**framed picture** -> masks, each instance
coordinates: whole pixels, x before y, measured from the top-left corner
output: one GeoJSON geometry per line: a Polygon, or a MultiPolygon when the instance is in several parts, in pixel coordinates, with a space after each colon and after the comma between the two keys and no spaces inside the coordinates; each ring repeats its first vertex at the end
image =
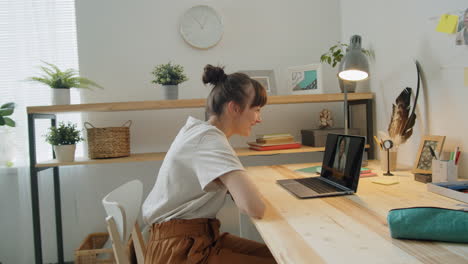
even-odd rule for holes
{"type": "Polygon", "coordinates": [[[308,65],[292,67],[288,68],[288,82],[289,88],[293,94],[319,94],[323,93],[322,83],[321,68],[321,64],[310,64],[308,65]]]}
{"type": "Polygon", "coordinates": [[[445,140],[445,136],[435,136],[427,135],[422,138],[419,148],[413,171],[413,173],[432,174],[432,161],[433,157],[430,150],[430,146],[435,152],[439,157],[443,147],[443,145],[445,140]]]}
{"type": "Polygon", "coordinates": [[[266,90],[268,95],[276,95],[277,93],[275,78],[274,71],[272,70],[242,70],[244,71],[239,71],[239,72],[247,74],[249,77],[256,80],[264,86],[266,90]]]}

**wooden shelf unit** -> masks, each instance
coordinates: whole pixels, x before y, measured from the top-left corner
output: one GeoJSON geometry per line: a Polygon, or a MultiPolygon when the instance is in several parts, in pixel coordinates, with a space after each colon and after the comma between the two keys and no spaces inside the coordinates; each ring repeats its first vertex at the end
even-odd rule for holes
{"type": "MultiPolygon", "coordinates": [[[[87,104],[58,105],[48,106],[37,106],[27,107],[27,114],[47,114],[73,112],[105,112],[128,111],[139,111],[148,110],[171,109],[196,108],[205,107],[206,99],[182,99],[180,100],[139,101],[129,102],[99,103],[87,104]]],[[[337,102],[344,101],[344,95],[341,93],[337,94],[321,94],[299,95],[269,96],[267,105],[280,104],[316,103],[333,102],[337,102]]],[[[352,101],[373,99],[373,93],[348,93],[348,101],[352,101]]]]}
{"type": "MultiPolygon", "coordinates": [[[[56,126],[56,113],[85,112],[109,112],[155,110],[164,109],[201,108],[206,104],[206,99],[183,99],[181,100],[168,100],[102,103],[66,105],[42,106],[27,107],[29,142],[31,193],[35,258],[37,264],[42,263],[42,248],[39,203],[38,172],[53,167],[55,213],[57,248],[57,255],[58,263],[64,263],[60,187],[59,166],[137,162],[163,160],[166,152],[151,153],[133,153],[129,157],[106,159],[96,159],[78,158],[73,162],[60,163],[56,160],[52,160],[36,163],[35,120],[40,119],[50,119],[52,126],[56,126]]],[[[344,93],[332,94],[268,96],[268,105],[283,104],[344,102],[344,93]]],[[[372,101],[374,97],[372,93],[348,93],[349,105],[358,104],[366,104],[367,120],[367,137],[373,137],[372,101]]],[[[304,146],[298,149],[263,151],[254,151],[247,148],[236,148],[237,156],[250,156],[297,153],[324,151],[324,148],[316,148],[304,146]]],[[[369,158],[373,158],[373,141],[369,140],[370,145],[365,145],[369,150],[369,158]]]]}
{"type": "MultiPolygon", "coordinates": [[[[132,154],[127,157],[116,158],[100,159],[90,159],[83,157],[78,157],[72,162],[60,162],[55,159],[51,160],[43,161],[36,164],[36,168],[42,168],[63,166],[78,165],[106,164],[115,163],[143,162],[148,161],[159,161],[164,159],[166,152],[157,152],[153,153],[138,153],[132,154]]],[[[235,148],[236,152],[239,157],[246,156],[258,156],[278,154],[304,153],[311,152],[320,152],[325,150],[324,147],[317,147],[301,146],[301,148],[280,150],[258,151],[252,150],[248,148],[235,148]]],[[[366,149],[370,147],[369,145],[365,145],[366,149]]]]}

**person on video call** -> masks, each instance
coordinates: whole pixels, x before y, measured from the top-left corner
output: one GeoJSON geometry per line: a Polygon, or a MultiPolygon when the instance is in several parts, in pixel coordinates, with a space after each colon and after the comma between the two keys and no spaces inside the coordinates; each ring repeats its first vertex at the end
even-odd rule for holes
{"type": "Polygon", "coordinates": [[[335,156],[333,168],[337,171],[344,172],[346,165],[346,159],[347,159],[345,151],[346,147],[346,140],[344,137],[340,137],[338,141],[338,149],[335,156]]]}

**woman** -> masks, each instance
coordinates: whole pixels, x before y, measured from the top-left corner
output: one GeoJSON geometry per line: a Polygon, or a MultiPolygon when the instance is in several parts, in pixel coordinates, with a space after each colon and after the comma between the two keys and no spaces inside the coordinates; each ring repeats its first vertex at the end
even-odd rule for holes
{"type": "Polygon", "coordinates": [[[219,234],[220,221],[215,218],[224,201],[228,190],[240,210],[254,218],[263,218],[265,206],[256,188],[249,178],[228,140],[233,135],[250,136],[251,127],[260,122],[260,109],[267,103],[266,91],[259,83],[252,80],[245,74],[237,73],[226,75],[222,68],[208,65],[204,69],[203,82],[213,86],[207,101],[207,112],[210,118],[206,122],[190,117],[175,138],[162,164],[155,185],[145,201],[142,208],[144,220],[152,226],[152,232],[145,256],[145,263],[276,263],[266,245],[227,234],[219,234]]]}
{"type": "Polygon", "coordinates": [[[346,165],[346,161],[347,157],[345,152],[346,146],[346,138],[342,137],[340,137],[338,141],[338,145],[334,162],[333,168],[340,172],[344,172],[346,165]]]}

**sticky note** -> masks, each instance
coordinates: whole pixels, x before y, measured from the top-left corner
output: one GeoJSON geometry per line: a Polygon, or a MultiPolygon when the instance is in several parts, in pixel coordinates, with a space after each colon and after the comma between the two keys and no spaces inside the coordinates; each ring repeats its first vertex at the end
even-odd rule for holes
{"type": "Polygon", "coordinates": [[[468,67],[465,67],[464,70],[464,86],[468,87],[468,67]]]}
{"type": "Polygon", "coordinates": [[[393,179],[387,178],[378,178],[374,180],[373,179],[372,183],[384,185],[389,185],[398,184],[399,182],[398,180],[391,178],[393,179]]]}
{"type": "Polygon", "coordinates": [[[453,15],[443,14],[440,18],[439,23],[437,26],[436,31],[439,32],[447,33],[451,34],[455,33],[456,28],[458,21],[458,17],[457,15],[453,15]]]}

